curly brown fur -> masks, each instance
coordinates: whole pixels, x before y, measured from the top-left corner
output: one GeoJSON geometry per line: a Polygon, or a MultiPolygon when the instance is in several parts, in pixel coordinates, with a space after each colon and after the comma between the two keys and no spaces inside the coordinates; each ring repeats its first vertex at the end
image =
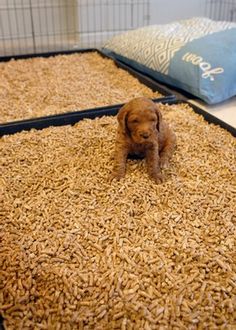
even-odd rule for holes
{"type": "Polygon", "coordinates": [[[167,166],[170,159],[174,152],[176,144],[176,138],[174,133],[168,125],[163,119],[157,104],[147,98],[141,97],[132,100],[123,106],[119,111],[117,118],[119,123],[118,127],[115,152],[114,161],[114,165],[112,177],[119,179],[125,176],[126,162],[128,155],[134,155],[146,157],[147,169],[150,177],[157,182],[163,181],[162,180],[161,168],[167,166]]]}

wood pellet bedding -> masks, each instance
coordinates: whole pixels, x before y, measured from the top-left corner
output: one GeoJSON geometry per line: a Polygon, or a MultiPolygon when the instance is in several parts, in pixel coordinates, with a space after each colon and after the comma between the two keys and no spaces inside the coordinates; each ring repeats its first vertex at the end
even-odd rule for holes
{"type": "Polygon", "coordinates": [[[118,67],[113,60],[102,56],[96,52],[87,52],[68,55],[62,55],[46,58],[41,57],[22,60],[15,60],[0,63],[0,123],[2,123],[68,112],[88,109],[110,105],[124,103],[135,97],[144,96],[151,98],[158,98],[162,96],[159,92],[153,91],[128,72],[118,67]]]}
{"type": "Polygon", "coordinates": [[[186,104],[169,106],[161,105],[163,114],[176,132],[178,146],[169,168],[164,170],[165,181],[158,185],[151,181],[147,175],[144,160],[128,160],[127,176],[120,181],[109,181],[117,125],[115,117],[104,117],[93,120],[86,119],[73,126],[53,127],[38,131],[23,132],[1,138],[0,143],[1,198],[0,203],[0,278],[0,313],[5,318],[5,329],[235,329],[236,311],[236,255],[235,251],[236,201],[236,140],[227,132],[219,127],[207,123],[186,104]]]}

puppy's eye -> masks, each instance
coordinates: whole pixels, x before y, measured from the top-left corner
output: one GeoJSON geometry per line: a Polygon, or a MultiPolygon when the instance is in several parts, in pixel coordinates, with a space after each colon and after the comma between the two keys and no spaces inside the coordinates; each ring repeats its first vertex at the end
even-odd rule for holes
{"type": "Polygon", "coordinates": [[[131,123],[135,123],[133,124],[139,123],[139,120],[138,119],[135,119],[131,120],[131,123]]]}
{"type": "Polygon", "coordinates": [[[151,118],[151,121],[154,122],[157,120],[155,118],[151,118]]]}

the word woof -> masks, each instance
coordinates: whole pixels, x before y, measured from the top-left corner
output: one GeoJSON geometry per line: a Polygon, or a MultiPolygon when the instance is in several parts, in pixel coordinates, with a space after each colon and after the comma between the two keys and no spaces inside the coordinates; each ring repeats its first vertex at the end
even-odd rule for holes
{"type": "Polygon", "coordinates": [[[202,78],[206,79],[208,78],[212,81],[216,80],[215,79],[215,76],[224,72],[224,70],[222,67],[212,68],[211,64],[207,62],[204,61],[202,57],[192,53],[187,52],[181,59],[187,62],[191,62],[194,65],[199,66],[202,71],[203,71],[202,76],[202,78]]]}

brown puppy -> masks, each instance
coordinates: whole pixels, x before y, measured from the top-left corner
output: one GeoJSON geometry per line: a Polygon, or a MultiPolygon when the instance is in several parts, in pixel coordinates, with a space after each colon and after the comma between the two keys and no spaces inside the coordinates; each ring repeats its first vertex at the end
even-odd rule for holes
{"type": "Polygon", "coordinates": [[[136,155],[146,158],[147,168],[150,177],[157,182],[161,182],[163,178],[159,169],[168,165],[168,163],[175,149],[176,143],[176,138],[174,133],[163,119],[157,104],[147,98],[141,97],[132,100],[126,104],[120,109],[117,117],[119,125],[118,127],[115,152],[115,160],[112,177],[119,179],[125,176],[126,158],[127,160],[128,155],[136,155]]]}

